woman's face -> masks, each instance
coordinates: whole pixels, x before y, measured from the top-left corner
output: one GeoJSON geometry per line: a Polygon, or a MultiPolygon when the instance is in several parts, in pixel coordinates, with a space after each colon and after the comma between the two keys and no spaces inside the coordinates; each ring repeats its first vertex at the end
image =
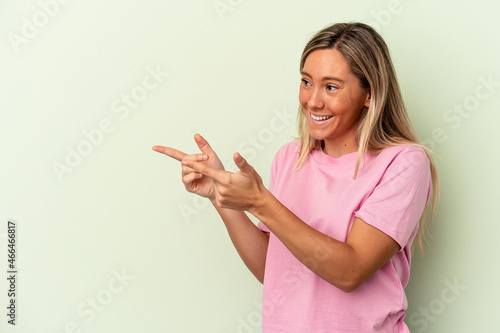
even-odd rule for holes
{"type": "Polygon", "coordinates": [[[332,49],[320,49],[312,52],[307,56],[301,73],[302,77],[299,96],[299,100],[306,118],[311,137],[317,140],[325,140],[324,153],[337,157],[349,152],[356,151],[355,134],[360,115],[364,107],[369,105],[370,99],[369,90],[361,87],[358,79],[350,70],[348,63],[339,51],[332,49]]]}

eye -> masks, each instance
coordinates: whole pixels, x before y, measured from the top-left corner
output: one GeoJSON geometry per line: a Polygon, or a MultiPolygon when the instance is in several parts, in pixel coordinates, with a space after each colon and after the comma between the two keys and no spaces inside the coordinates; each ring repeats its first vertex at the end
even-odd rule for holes
{"type": "Polygon", "coordinates": [[[334,91],[338,89],[338,88],[332,85],[328,85],[326,86],[327,90],[332,91],[334,91]]]}
{"type": "Polygon", "coordinates": [[[301,79],[302,84],[306,86],[311,85],[310,82],[305,79],[301,79]]]}

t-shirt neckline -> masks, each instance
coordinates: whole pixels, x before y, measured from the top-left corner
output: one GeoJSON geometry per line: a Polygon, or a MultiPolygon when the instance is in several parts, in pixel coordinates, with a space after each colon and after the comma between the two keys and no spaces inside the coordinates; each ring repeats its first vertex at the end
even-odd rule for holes
{"type": "Polygon", "coordinates": [[[329,155],[325,153],[321,147],[320,147],[313,149],[311,152],[311,156],[319,163],[328,165],[337,164],[350,164],[350,162],[355,162],[357,158],[358,152],[359,151],[356,151],[342,155],[338,157],[334,157],[329,155]]]}

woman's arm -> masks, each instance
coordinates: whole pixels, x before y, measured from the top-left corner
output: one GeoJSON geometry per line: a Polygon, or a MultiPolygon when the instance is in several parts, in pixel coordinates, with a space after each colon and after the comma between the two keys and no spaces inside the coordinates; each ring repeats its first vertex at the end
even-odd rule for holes
{"type": "Polygon", "coordinates": [[[258,218],[276,235],[295,257],[316,274],[331,284],[346,292],[352,292],[385,264],[400,248],[397,242],[381,231],[357,218],[356,219],[345,243],[332,238],[316,230],[305,223],[278,201],[275,197],[268,193],[259,205],[249,210],[254,215],[258,218]]]}
{"type": "Polygon", "coordinates": [[[160,146],[154,146],[152,149],[177,160],[183,164],[182,169],[182,180],[187,191],[191,192],[203,197],[209,198],[221,217],[228,231],[230,237],[237,251],[246,265],[259,281],[263,283],[266,256],[269,236],[256,227],[244,212],[227,209],[218,206],[215,201],[214,184],[212,180],[186,165],[188,161],[200,163],[215,170],[224,171],[222,163],[207,141],[201,135],[196,134],[194,138],[202,154],[193,154],[189,155],[173,148],[160,146]]]}
{"type": "Polygon", "coordinates": [[[294,256],[312,271],[328,282],[344,291],[349,292],[354,290],[386,263],[399,249],[399,245],[388,235],[357,218],[345,243],[334,239],[314,229],[301,220],[281,203],[265,188],[259,175],[239,154],[235,154],[234,159],[240,171],[233,173],[214,169],[204,164],[193,161],[184,161],[185,165],[214,180],[215,202],[216,206],[237,210],[246,210],[255,216],[265,224],[274,235],[278,237],[294,256]]]}
{"type": "Polygon", "coordinates": [[[238,253],[247,267],[262,284],[264,279],[265,264],[269,239],[269,235],[260,230],[248,217],[243,211],[237,211],[220,207],[214,203],[214,206],[221,217],[226,227],[232,242],[238,253]]]}

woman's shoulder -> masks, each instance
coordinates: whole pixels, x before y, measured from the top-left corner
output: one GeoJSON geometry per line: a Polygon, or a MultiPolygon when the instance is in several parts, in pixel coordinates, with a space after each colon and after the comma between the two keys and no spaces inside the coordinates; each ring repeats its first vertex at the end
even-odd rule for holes
{"type": "Polygon", "coordinates": [[[282,156],[284,155],[288,156],[295,155],[299,154],[300,150],[300,140],[298,139],[294,139],[294,140],[283,145],[279,148],[276,154],[276,156],[282,156]]]}
{"type": "Polygon", "coordinates": [[[282,168],[286,165],[295,166],[297,162],[300,151],[300,140],[296,139],[283,145],[279,148],[274,157],[273,161],[273,165],[280,165],[282,168]]]}
{"type": "Polygon", "coordinates": [[[404,144],[400,145],[395,145],[387,147],[380,152],[375,160],[379,160],[382,163],[388,165],[394,164],[398,164],[402,166],[412,166],[414,167],[420,165],[424,166],[428,166],[430,162],[426,152],[424,148],[417,144],[404,144]]]}
{"type": "Polygon", "coordinates": [[[420,145],[416,144],[402,144],[400,145],[395,145],[389,146],[383,149],[380,153],[380,155],[391,156],[395,157],[399,155],[411,154],[416,155],[428,157],[427,156],[425,149],[420,145]]]}

